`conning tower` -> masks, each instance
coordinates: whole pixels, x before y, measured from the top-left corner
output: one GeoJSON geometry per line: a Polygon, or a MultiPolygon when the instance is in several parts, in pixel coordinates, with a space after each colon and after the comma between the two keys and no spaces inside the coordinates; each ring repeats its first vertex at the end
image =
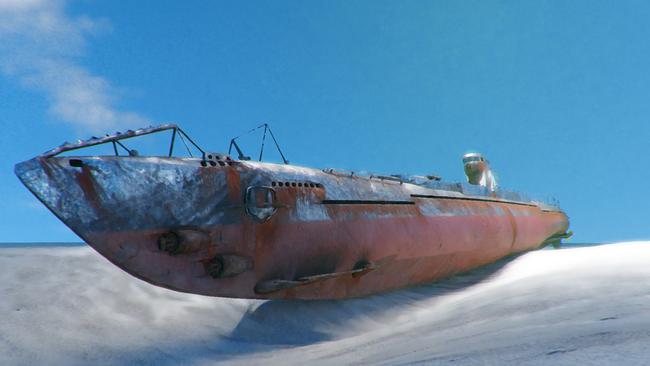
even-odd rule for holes
{"type": "Polygon", "coordinates": [[[477,185],[488,188],[493,191],[496,190],[497,186],[496,180],[489,165],[489,161],[482,156],[482,154],[475,152],[467,153],[463,156],[464,171],[469,184],[477,185]]]}

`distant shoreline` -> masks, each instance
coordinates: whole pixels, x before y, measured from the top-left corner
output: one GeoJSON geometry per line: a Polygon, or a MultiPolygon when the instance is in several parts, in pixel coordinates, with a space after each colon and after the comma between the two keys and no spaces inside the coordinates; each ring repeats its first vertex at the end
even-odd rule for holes
{"type": "Polygon", "coordinates": [[[14,248],[37,247],[79,247],[87,245],[83,242],[8,242],[6,243],[0,242],[0,248],[14,248]]]}

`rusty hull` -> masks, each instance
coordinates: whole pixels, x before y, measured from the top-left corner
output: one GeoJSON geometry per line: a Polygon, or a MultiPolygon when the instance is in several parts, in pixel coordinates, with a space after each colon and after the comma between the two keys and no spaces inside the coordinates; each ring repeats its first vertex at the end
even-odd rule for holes
{"type": "Polygon", "coordinates": [[[470,196],[456,191],[435,189],[394,180],[336,174],[321,170],[288,165],[231,160],[213,166],[198,158],[105,156],[99,157],[51,157],[41,156],[16,165],[15,172],[28,189],[60,219],[91,246],[110,261],[134,276],[156,285],[179,291],[212,296],[247,298],[324,299],[357,297],[432,281],[489,263],[511,254],[538,248],[549,238],[566,233],[568,217],[557,208],[531,202],[520,202],[484,196],[470,196]],[[248,187],[262,187],[273,192],[273,204],[263,207],[275,213],[263,221],[247,212],[246,194],[248,187]],[[182,238],[184,246],[176,245],[182,238]]]}

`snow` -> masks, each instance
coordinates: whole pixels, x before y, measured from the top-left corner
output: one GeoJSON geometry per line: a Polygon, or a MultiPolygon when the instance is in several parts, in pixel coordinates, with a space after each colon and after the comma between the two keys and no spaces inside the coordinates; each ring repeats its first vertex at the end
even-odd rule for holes
{"type": "Polygon", "coordinates": [[[645,365],[650,359],[650,242],[634,242],[568,249],[535,251],[459,276],[437,283],[366,298],[337,301],[266,301],[214,298],[179,293],[155,287],[129,276],[87,247],[0,248],[0,339],[0,365],[171,364],[322,364],[390,364],[517,365],[645,365]]]}

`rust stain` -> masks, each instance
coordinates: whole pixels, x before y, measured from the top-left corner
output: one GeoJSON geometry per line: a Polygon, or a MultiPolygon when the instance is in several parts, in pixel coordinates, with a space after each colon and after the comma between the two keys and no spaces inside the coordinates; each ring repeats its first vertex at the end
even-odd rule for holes
{"type": "Polygon", "coordinates": [[[504,205],[504,211],[505,211],[509,221],[511,225],[513,235],[512,236],[512,242],[510,246],[511,250],[514,248],[517,241],[517,225],[514,217],[512,213],[508,207],[504,205]]]}
{"type": "MultiPolygon", "coordinates": [[[[116,157],[92,157],[92,166],[71,167],[67,158],[56,156],[60,151],[85,146],[83,142],[57,148],[40,157],[17,165],[16,173],[30,190],[91,246],[113,263],[135,276],[156,285],[179,291],[214,296],[250,298],[321,299],[357,297],[432,281],[489,263],[511,254],[537,248],[548,238],[566,233],[569,219],[558,207],[525,199],[505,191],[495,191],[418,176],[362,176],[351,172],[315,169],[289,165],[236,160],[222,154],[206,154],[200,158],[122,156],[116,157]],[[296,286],[258,294],[255,289],[259,283],[282,283],[296,286]],[[248,187],[260,187],[266,196],[246,197],[248,187]],[[251,208],[270,215],[263,220],[253,218],[251,208]],[[95,212],[96,218],[84,216],[84,212],[95,212]],[[94,177],[92,169],[102,172],[94,177]]],[[[130,137],[158,130],[152,128],[132,131],[130,137]]],[[[118,139],[118,135],[102,138],[107,141],[118,139]]]]}

